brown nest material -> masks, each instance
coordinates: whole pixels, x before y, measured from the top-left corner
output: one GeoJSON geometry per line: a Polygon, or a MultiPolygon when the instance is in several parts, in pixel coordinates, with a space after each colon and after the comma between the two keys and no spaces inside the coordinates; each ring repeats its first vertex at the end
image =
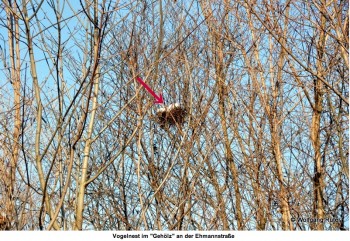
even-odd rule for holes
{"type": "Polygon", "coordinates": [[[156,120],[160,125],[163,129],[166,126],[181,125],[184,123],[187,112],[185,109],[178,104],[173,104],[169,106],[164,108],[161,108],[157,111],[156,116],[156,120]]]}

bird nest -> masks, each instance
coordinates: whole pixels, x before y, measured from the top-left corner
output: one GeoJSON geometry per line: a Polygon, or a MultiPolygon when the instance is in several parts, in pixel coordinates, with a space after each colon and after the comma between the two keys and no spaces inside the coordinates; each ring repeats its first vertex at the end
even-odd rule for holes
{"type": "Polygon", "coordinates": [[[175,103],[177,104],[172,104],[167,107],[164,107],[157,110],[156,116],[156,120],[160,125],[163,128],[167,126],[181,125],[184,123],[187,112],[184,108],[179,105],[181,104],[175,103]]]}

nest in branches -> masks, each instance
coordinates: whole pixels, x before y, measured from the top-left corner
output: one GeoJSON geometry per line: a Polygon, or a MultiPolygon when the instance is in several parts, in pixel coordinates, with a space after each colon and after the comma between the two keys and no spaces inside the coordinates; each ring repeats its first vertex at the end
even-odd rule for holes
{"type": "Polygon", "coordinates": [[[167,107],[158,109],[156,115],[156,120],[160,125],[163,129],[166,126],[181,125],[184,123],[187,112],[184,107],[179,106],[181,105],[177,103],[176,104],[172,104],[167,107]]]}

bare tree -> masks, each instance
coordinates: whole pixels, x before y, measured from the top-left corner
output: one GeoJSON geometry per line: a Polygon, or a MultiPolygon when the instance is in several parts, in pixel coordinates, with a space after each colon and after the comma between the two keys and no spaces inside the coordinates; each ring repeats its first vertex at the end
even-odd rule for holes
{"type": "Polygon", "coordinates": [[[348,81],[349,76],[348,57],[348,3],[344,1],[245,1],[137,1],[124,2],[111,0],[91,1],[8,1],[2,0],[0,14],[0,230],[87,230],[337,230],[348,230],[349,171],[348,166],[348,81]],[[152,95],[137,81],[141,78],[154,92],[163,96],[165,103],[157,106],[152,95]],[[181,111],[176,114],[170,110],[175,106],[181,111]]]}

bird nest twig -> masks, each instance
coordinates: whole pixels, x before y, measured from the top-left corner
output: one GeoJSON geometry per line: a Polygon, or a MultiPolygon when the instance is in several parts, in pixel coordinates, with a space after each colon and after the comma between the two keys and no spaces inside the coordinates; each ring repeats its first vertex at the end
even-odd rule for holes
{"type": "Polygon", "coordinates": [[[159,125],[163,128],[166,126],[182,125],[184,123],[187,112],[185,108],[181,107],[178,105],[171,105],[168,107],[159,109],[156,114],[156,120],[159,125]]]}

